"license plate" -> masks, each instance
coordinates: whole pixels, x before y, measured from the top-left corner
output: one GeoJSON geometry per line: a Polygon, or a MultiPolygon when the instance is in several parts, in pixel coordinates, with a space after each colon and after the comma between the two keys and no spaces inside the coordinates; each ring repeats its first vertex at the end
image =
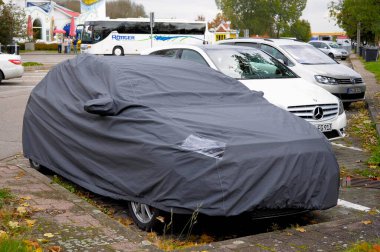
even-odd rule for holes
{"type": "Polygon", "coordinates": [[[348,88],[347,91],[348,95],[349,94],[361,93],[361,91],[362,93],[361,88],[348,88]]]}
{"type": "Polygon", "coordinates": [[[327,132],[332,130],[331,125],[332,124],[319,124],[315,126],[322,132],[327,132]]]}

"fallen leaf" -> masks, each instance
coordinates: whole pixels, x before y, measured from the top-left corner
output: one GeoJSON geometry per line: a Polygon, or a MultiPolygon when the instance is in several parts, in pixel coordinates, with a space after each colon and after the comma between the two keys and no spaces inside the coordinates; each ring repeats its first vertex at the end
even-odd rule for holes
{"type": "Polygon", "coordinates": [[[9,237],[8,236],[8,235],[5,231],[1,230],[0,231],[0,239],[5,238],[9,237]]]}
{"type": "Polygon", "coordinates": [[[25,214],[27,212],[25,207],[17,207],[17,212],[20,214],[25,214]]]}
{"type": "Polygon", "coordinates": [[[24,203],[20,205],[24,207],[29,207],[31,205],[28,203],[24,203]]]}
{"type": "Polygon", "coordinates": [[[162,223],[166,222],[165,221],[163,216],[157,216],[156,219],[158,220],[162,223]]]}
{"type": "Polygon", "coordinates": [[[287,232],[286,235],[288,236],[292,236],[293,234],[289,232],[287,232]]]}
{"type": "Polygon", "coordinates": [[[15,221],[9,221],[8,224],[9,227],[13,229],[19,227],[19,222],[15,221]]]}
{"type": "Polygon", "coordinates": [[[51,233],[45,233],[44,236],[50,238],[51,238],[55,236],[51,233]]]}
{"type": "Polygon", "coordinates": [[[50,242],[46,239],[37,239],[37,241],[41,243],[45,243],[50,242]]]}
{"type": "Polygon", "coordinates": [[[36,220],[34,220],[26,219],[25,221],[29,227],[33,227],[36,222],[36,220]]]}
{"type": "Polygon", "coordinates": [[[35,249],[39,248],[40,247],[38,243],[38,242],[30,240],[24,240],[23,242],[28,246],[33,247],[35,249]]]}
{"type": "Polygon", "coordinates": [[[302,233],[306,232],[307,231],[303,228],[301,227],[297,227],[299,228],[296,228],[296,230],[302,233]]]}
{"type": "Polygon", "coordinates": [[[24,200],[29,200],[32,198],[29,196],[23,196],[19,199],[24,200]]]}
{"type": "Polygon", "coordinates": [[[60,246],[52,246],[47,248],[49,252],[61,252],[61,250],[62,250],[60,246]]]}
{"type": "Polygon", "coordinates": [[[20,179],[25,176],[25,172],[21,171],[16,175],[18,176],[15,176],[15,179],[20,179]]]}
{"type": "Polygon", "coordinates": [[[372,221],[370,220],[367,220],[360,222],[364,224],[367,225],[372,224],[372,221]]]}

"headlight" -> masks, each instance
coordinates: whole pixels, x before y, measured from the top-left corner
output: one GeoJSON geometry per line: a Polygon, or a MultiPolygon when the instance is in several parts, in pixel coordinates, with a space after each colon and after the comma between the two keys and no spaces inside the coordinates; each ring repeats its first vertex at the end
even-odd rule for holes
{"type": "Polygon", "coordinates": [[[331,84],[333,85],[338,84],[336,80],[336,79],[329,77],[317,75],[314,75],[315,79],[318,83],[325,84],[331,84]]]}
{"type": "Polygon", "coordinates": [[[343,114],[344,110],[344,106],[342,101],[339,99],[339,115],[343,114]]]}

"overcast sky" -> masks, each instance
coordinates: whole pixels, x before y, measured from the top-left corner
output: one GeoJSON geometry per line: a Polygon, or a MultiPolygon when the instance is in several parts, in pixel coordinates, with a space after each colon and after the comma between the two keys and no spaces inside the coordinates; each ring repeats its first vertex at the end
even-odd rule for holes
{"type": "MultiPolygon", "coordinates": [[[[147,13],[151,12],[155,12],[155,18],[179,18],[193,20],[199,15],[205,16],[208,21],[213,19],[219,11],[216,6],[214,0],[134,0],[135,3],[143,4],[147,13]]],[[[334,21],[330,20],[327,7],[330,0],[308,0],[306,8],[304,11],[302,18],[306,19],[311,23],[312,32],[325,32],[342,31],[337,25],[336,27],[334,21]]]]}

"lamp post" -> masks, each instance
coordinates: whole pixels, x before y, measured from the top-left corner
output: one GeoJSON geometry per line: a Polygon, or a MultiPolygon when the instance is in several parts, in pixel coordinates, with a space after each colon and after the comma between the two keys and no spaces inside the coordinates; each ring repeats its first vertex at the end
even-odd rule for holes
{"type": "Polygon", "coordinates": [[[357,45],[356,52],[360,53],[359,52],[360,44],[361,43],[360,39],[361,35],[360,32],[361,34],[361,24],[362,23],[358,22],[357,27],[357,45]]]}

